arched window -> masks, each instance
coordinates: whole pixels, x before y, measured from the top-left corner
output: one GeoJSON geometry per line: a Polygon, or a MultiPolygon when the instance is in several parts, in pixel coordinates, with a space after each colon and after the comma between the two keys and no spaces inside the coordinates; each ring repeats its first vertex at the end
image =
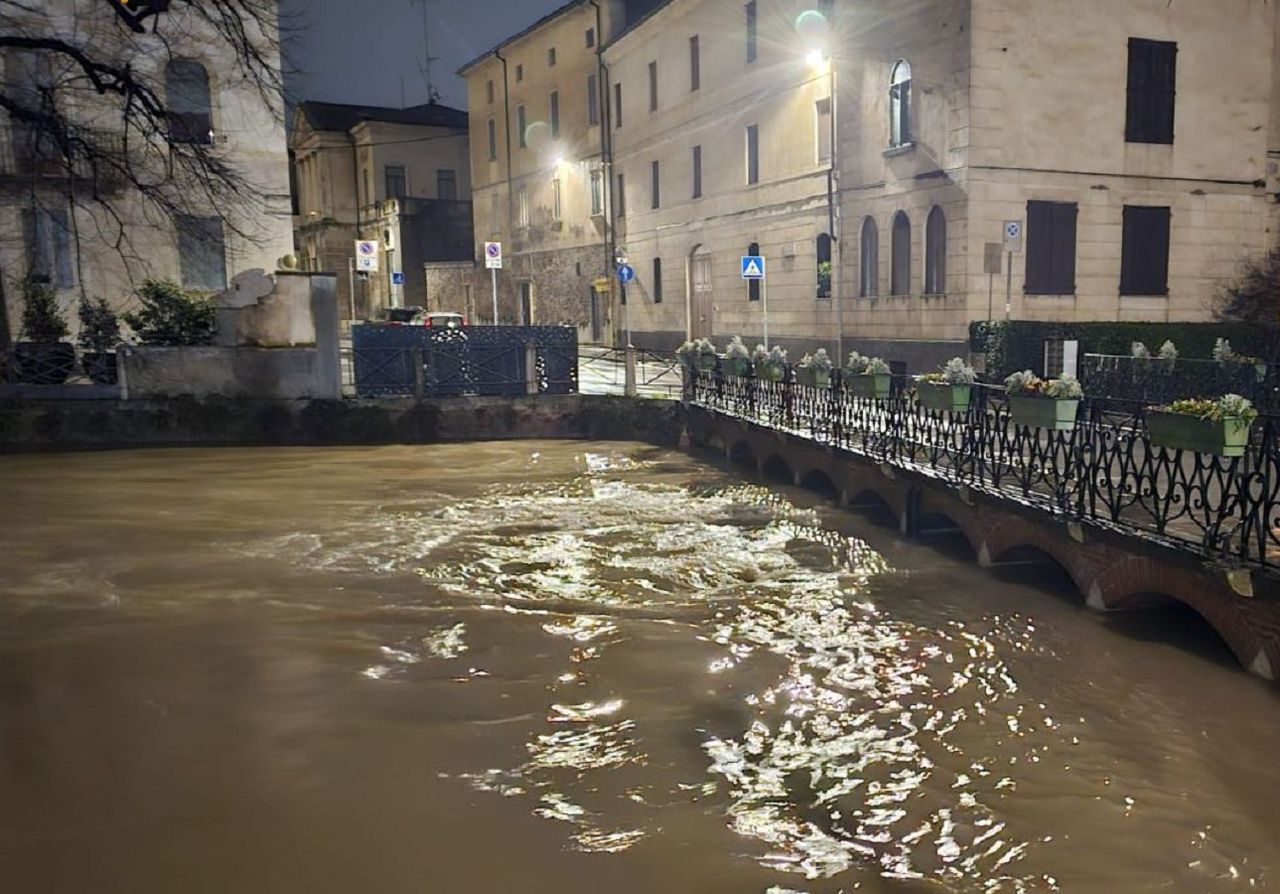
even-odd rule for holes
{"type": "Polygon", "coordinates": [[[911,91],[912,76],[910,64],[905,60],[899,60],[892,70],[890,93],[890,146],[899,147],[908,145],[912,142],[911,91]]]}
{"type": "Polygon", "coordinates": [[[945,213],[940,206],[934,206],[928,216],[926,229],[925,294],[940,295],[946,293],[946,271],[947,237],[945,213]]]}
{"type": "Polygon", "coordinates": [[[878,293],[878,258],[879,254],[877,225],[872,217],[866,217],[861,230],[860,257],[860,297],[875,297],[878,293]]]}
{"type": "Polygon", "coordinates": [[[907,213],[900,211],[895,214],[892,231],[891,281],[890,295],[910,295],[910,285],[911,225],[907,213]]]}
{"type": "Polygon", "coordinates": [[[822,233],[816,238],[816,278],[817,286],[816,297],[820,299],[830,298],[832,294],[832,240],[830,234],[822,233]]]}
{"type": "MultiPolygon", "coordinates": [[[[748,283],[748,301],[759,301],[761,298],[761,283],[759,279],[751,279],[747,281],[748,283]]],[[[748,245],[746,254],[750,256],[760,256],[760,248],[758,243],[753,242],[748,245]]]]}
{"type": "Polygon", "coordinates": [[[171,60],[166,67],[165,74],[166,98],[170,141],[177,143],[209,144],[213,141],[213,127],[211,98],[208,74],[204,66],[198,62],[190,60],[171,60]]]}

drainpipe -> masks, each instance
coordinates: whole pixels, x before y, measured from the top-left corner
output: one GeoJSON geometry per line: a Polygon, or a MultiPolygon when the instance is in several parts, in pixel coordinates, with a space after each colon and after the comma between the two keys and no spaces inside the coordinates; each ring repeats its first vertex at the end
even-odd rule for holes
{"type": "MultiPolygon", "coordinates": [[[[348,136],[351,142],[354,184],[353,184],[356,227],[356,239],[362,238],[361,198],[360,193],[361,181],[357,145],[354,133],[348,130],[348,136]]],[[[368,296],[367,273],[365,278],[361,278],[364,302],[368,311],[368,296]]],[[[352,293],[350,297],[352,308],[352,325],[355,321],[354,302],[355,298],[354,291],[354,276],[350,286],[352,293]]],[[[350,263],[353,269],[355,264],[354,257],[350,263]]]]}
{"type": "Polygon", "coordinates": [[[511,238],[512,249],[511,253],[513,272],[515,263],[514,236],[515,235],[512,187],[512,153],[510,133],[511,125],[508,62],[499,49],[494,51],[495,57],[501,62],[503,73],[504,129],[506,168],[506,175],[505,179],[507,191],[508,219],[508,228],[507,232],[511,238]]]}
{"type": "Polygon", "coordinates": [[[613,174],[610,71],[603,59],[605,36],[602,29],[602,11],[598,0],[588,0],[595,13],[599,92],[597,100],[600,107],[602,172],[602,200],[605,220],[604,273],[609,282],[609,307],[613,309],[614,281],[613,273],[616,256],[616,236],[614,222],[615,209],[612,196],[613,174]]]}

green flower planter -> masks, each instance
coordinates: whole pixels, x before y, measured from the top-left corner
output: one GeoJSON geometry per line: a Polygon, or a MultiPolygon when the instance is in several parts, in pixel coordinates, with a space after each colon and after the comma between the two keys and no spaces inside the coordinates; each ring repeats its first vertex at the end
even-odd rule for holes
{"type": "Polygon", "coordinates": [[[763,363],[756,366],[756,374],[758,378],[764,381],[775,382],[780,382],[784,379],[785,369],[780,365],[769,363],[763,363]]]}
{"type": "Polygon", "coordinates": [[[1146,420],[1147,431],[1153,445],[1229,457],[1238,457],[1243,455],[1248,444],[1250,425],[1238,417],[1229,417],[1216,421],[1187,415],[1156,411],[1149,411],[1146,420]]]}
{"type": "Polygon", "coordinates": [[[887,374],[877,375],[856,374],[846,376],[846,380],[853,394],[857,397],[878,400],[888,399],[890,395],[891,376],[887,374]]]}
{"type": "Polygon", "coordinates": [[[751,364],[747,358],[737,357],[726,357],[722,363],[722,369],[726,376],[739,377],[743,377],[747,376],[751,364]]]}
{"type": "Polygon", "coordinates": [[[810,387],[822,388],[824,389],[828,387],[830,382],[830,371],[822,369],[798,367],[796,369],[796,379],[799,384],[810,387]]]}
{"type": "Polygon", "coordinates": [[[695,364],[697,369],[705,371],[711,371],[716,368],[717,358],[715,355],[701,354],[696,355],[695,364]]]}
{"type": "Polygon", "coordinates": [[[1055,430],[1069,430],[1074,427],[1079,403],[1079,399],[1058,399],[1021,395],[1011,395],[1008,400],[1013,421],[1018,425],[1055,430]]]}
{"type": "Polygon", "coordinates": [[[967,412],[970,404],[972,386],[966,385],[956,385],[945,383],[921,382],[918,388],[919,401],[928,410],[960,413],[967,412]]]}

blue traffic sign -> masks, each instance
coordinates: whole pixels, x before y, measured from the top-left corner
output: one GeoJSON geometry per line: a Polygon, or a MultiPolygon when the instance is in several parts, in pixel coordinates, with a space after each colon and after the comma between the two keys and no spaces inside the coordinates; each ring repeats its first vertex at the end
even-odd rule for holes
{"type": "Polygon", "coordinates": [[[404,272],[397,271],[392,273],[391,280],[392,278],[392,284],[397,285],[404,285],[404,272]]]}
{"type": "Polygon", "coordinates": [[[765,277],[765,260],[763,256],[744,256],[741,258],[742,268],[742,279],[747,280],[763,280],[765,277]]]}
{"type": "Polygon", "coordinates": [[[634,268],[626,264],[618,265],[617,272],[619,280],[624,284],[631,282],[635,277],[635,272],[634,268]]]}

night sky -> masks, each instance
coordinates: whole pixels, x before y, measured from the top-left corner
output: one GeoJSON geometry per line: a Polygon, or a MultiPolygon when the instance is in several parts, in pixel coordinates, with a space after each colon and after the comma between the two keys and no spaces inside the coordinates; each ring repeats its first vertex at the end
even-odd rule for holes
{"type": "MultiPolygon", "coordinates": [[[[405,105],[427,102],[427,86],[420,69],[425,54],[421,0],[280,0],[282,24],[291,34],[286,43],[288,85],[292,100],[306,99],[394,106],[401,106],[402,86],[405,105]]],[[[438,57],[432,68],[432,81],[445,104],[466,108],[465,84],[454,73],[458,67],[563,4],[566,0],[426,0],[432,55],[438,57]]]]}

